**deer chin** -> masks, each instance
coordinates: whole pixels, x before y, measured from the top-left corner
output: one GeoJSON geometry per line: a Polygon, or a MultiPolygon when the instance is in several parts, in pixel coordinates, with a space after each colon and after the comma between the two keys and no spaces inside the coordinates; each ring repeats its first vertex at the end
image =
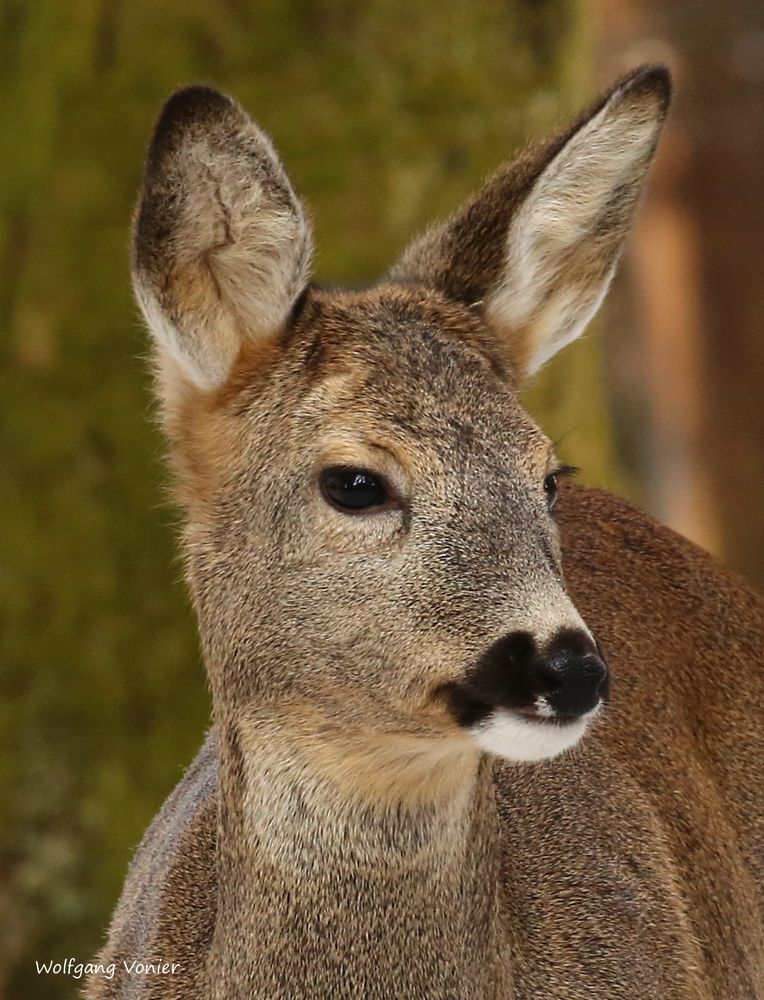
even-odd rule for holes
{"type": "Polygon", "coordinates": [[[599,714],[602,706],[601,701],[597,706],[579,717],[571,719],[553,718],[545,712],[545,705],[535,705],[535,715],[521,715],[511,709],[497,708],[469,727],[470,734],[481,749],[498,757],[517,762],[538,762],[556,757],[575,746],[582,738],[592,718],[599,714]]]}

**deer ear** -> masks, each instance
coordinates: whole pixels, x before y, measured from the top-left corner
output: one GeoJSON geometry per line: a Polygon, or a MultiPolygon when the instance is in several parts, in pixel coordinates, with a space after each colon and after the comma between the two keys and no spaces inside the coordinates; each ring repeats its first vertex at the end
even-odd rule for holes
{"type": "Polygon", "coordinates": [[[133,280],[136,296],[159,349],[161,367],[178,369],[199,388],[211,390],[224,382],[244,342],[273,336],[286,321],[295,302],[308,282],[312,248],[311,226],[270,141],[235,102],[211,88],[196,85],[179,91],[167,103],[156,126],[146,161],[143,188],[136,211],[133,251],[133,280]]]}
{"type": "Polygon", "coordinates": [[[427,284],[471,305],[479,304],[498,337],[503,352],[519,379],[531,374],[561,348],[579,336],[596,311],[609,285],[645,176],[653,156],[670,99],[670,76],[664,67],[642,67],[620,81],[568,130],[500,170],[457,215],[410,246],[389,276],[391,280],[427,284]]]}

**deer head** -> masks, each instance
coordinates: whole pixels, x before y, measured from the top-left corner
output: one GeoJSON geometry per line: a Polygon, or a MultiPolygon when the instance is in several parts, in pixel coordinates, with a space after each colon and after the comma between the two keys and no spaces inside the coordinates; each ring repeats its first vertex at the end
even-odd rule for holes
{"type": "Polygon", "coordinates": [[[311,223],[270,141],[233,101],[206,87],[185,88],[170,99],[155,129],[136,218],[133,273],[137,297],[155,339],[159,390],[186,521],[187,565],[218,719],[249,718],[281,726],[330,769],[339,761],[362,763],[368,782],[383,781],[393,762],[446,761],[476,757],[481,748],[514,760],[538,760],[574,745],[607,696],[607,672],[594,640],[565,591],[554,508],[560,466],[552,447],[518,402],[518,389],[549,357],[580,334],[605,295],[668,107],[667,70],[648,66],[624,78],[570,128],[503,167],[463,209],[415,242],[379,285],[362,292],[323,291],[311,286],[311,223]]]}

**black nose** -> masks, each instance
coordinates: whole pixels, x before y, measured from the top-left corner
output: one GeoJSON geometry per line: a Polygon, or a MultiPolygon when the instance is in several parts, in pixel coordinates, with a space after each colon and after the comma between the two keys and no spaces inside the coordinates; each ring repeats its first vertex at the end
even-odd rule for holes
{"type": "Polygon", "coordinates": [[[478,722],[496,708],[505,708],[535,720],[574,720],[592,710],[609,696],[608,671],[598,646],[585,631],[577,630],[560,630],[545,647],[539,648],[533,637],[525,632],[509,633],[493,643],[468,671],[462,681],[446,685],[443,689],[453,714],[462,725],[469,726],[478,722]]]}
{"type": "Polygon", "coordinates": [[[535,659],[533,672],[529,679],[536,696],[538,707],[542,710],[548,708],[558,718],[577,718],[596,707],[603,700],[607,700],[609,689],[608,669],[597,648],[585,633],[578,631],[565,631],[557,635],[543,655],[535,659]]]}

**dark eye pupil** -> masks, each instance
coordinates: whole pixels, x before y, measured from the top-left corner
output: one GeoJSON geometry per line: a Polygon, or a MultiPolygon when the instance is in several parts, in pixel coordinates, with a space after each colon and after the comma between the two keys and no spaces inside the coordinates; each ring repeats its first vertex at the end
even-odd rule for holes
{"type": "Polygon", "coordinates": [[[326,469],[321,476],[321,483],[324,494],[330,503],[341,510],[350,511],[360,511],[381,505],[386,499],[386,490],[381,480],[366,470],[340,467],[326,469]]]}
{"type": "Polygon", "coordinates": [[[547,503],[550,510],[554,507],[557,496],[557,480],[555,474],[549,474],[544,481],[544,490],[547,497],[547,503]]]}

